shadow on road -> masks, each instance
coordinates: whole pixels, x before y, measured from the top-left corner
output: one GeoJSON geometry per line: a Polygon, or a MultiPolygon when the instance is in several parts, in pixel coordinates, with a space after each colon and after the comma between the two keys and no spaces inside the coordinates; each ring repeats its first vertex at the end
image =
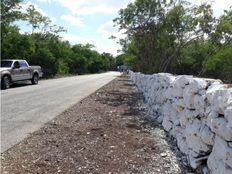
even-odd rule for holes
{"type": "Polygon", "coordinates": [[[15,83],[11,85],[11,88],[17,88],[22,87],[31,86],[33,85],[29,82],[21,82],[19,83],[15,83]]]}
{"type": "MultiPolygon", "coordinates": [[[[10,89],[15,88],[19,88],[23,87],[32,86],[31,82],[27,81],[29,82],[26,81],[25,82],[21,82],[13,83],[10,87],[10,89]]],[[[0,90],[4,90],[6,89],[2,89],[0,90]]],[[[9,90],[8,88],[7,90],[9,90]]]]}

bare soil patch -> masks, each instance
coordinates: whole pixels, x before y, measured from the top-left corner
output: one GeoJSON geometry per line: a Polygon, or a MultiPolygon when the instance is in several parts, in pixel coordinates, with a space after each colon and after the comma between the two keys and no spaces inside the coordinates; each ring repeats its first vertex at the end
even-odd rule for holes
{"type": "Polygon", "coordinates": [[[143,103],[143,97],[138,92],[127,76],[121,76],[108,84],[91,95],[67,110],[39,130],[33,133],[17,145],[2,154],[1,167],[2,173],[16,174],[34,173],[38,174],[53,173],[61,173],[65,174],[72,173],[92,173],[96,174],[113,173],[157,173],[168,174],[186,173],[187,167],[183,163],[184,160],[173,141],[157,123],[151,121],[145,117],[146,113],[143,103]]]}

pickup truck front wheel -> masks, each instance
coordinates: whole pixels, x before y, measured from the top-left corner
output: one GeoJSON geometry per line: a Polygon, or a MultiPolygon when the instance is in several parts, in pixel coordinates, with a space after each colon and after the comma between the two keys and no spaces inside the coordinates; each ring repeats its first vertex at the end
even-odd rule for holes
{"type": "Polygon", "coordinates": [[[1,87],[2,89],[6,89],[10,88],[11,80],[9,76],[7,75],[3,76],[3,77],[1,81],[1,87]]]}
{"type": "Polygon", "coordinates": [[[39,78],[38,74],[34,74],[31,80],[32,84],[38,84],[39,78]]]}

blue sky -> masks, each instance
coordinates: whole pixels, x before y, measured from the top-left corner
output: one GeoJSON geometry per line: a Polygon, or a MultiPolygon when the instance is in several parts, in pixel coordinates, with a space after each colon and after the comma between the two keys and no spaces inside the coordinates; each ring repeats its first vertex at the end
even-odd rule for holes
{"type": "MultiPolygon", "coordinates": [[[[118,32],[117,28],[113,27],[113,23],[112,20],[118,16],[118,10],[121,8],[126,7],[127,4],[135,0],[24,0],[21,5],[24,9],[32,3],[38,11],[44,15],[52,19],[53,23],[64,27],[68,31],[62,34],[63,39],[68,41],[72,44],[80,43],[84,44],[89,43],[95,45],[95,49],[101,53],[104,52],[108,52],[114,55],[117,55],[117,50],[121,48],[114,40],[108,39],[112,35],[119,37],[119,38],[124,36],[118,32]]],[[[216,16],[222,14],[223,10],[229,8],[232,4],[232,0],[216,0],[213,3],[213,8],[216,16]]],[[[20,27],[23,32],[29,32],[31,31],[30,27],[22,23],[19,23],[20,27]]],[[[189,0],[190,2],[198,4],[202,2],[202,0],[189,0]]]]}

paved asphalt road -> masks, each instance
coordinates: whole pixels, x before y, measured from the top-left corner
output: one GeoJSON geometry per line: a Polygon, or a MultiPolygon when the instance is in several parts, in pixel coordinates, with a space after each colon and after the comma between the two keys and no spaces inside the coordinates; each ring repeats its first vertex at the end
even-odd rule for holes
{"type": "Polygon", "coordinates": [[[109,72],[106,73],[91,75],[76,76],[72,77],[49,80],[40,81],[38,85],[20,85],[16,87],[1,91],[1,152],[3,152],[19,142],[27,136],[28,134],[33,132],[41,127],[47,122],[68,108],[87,96],[106,84],[120,74],[116,72],[109,72]]]}

